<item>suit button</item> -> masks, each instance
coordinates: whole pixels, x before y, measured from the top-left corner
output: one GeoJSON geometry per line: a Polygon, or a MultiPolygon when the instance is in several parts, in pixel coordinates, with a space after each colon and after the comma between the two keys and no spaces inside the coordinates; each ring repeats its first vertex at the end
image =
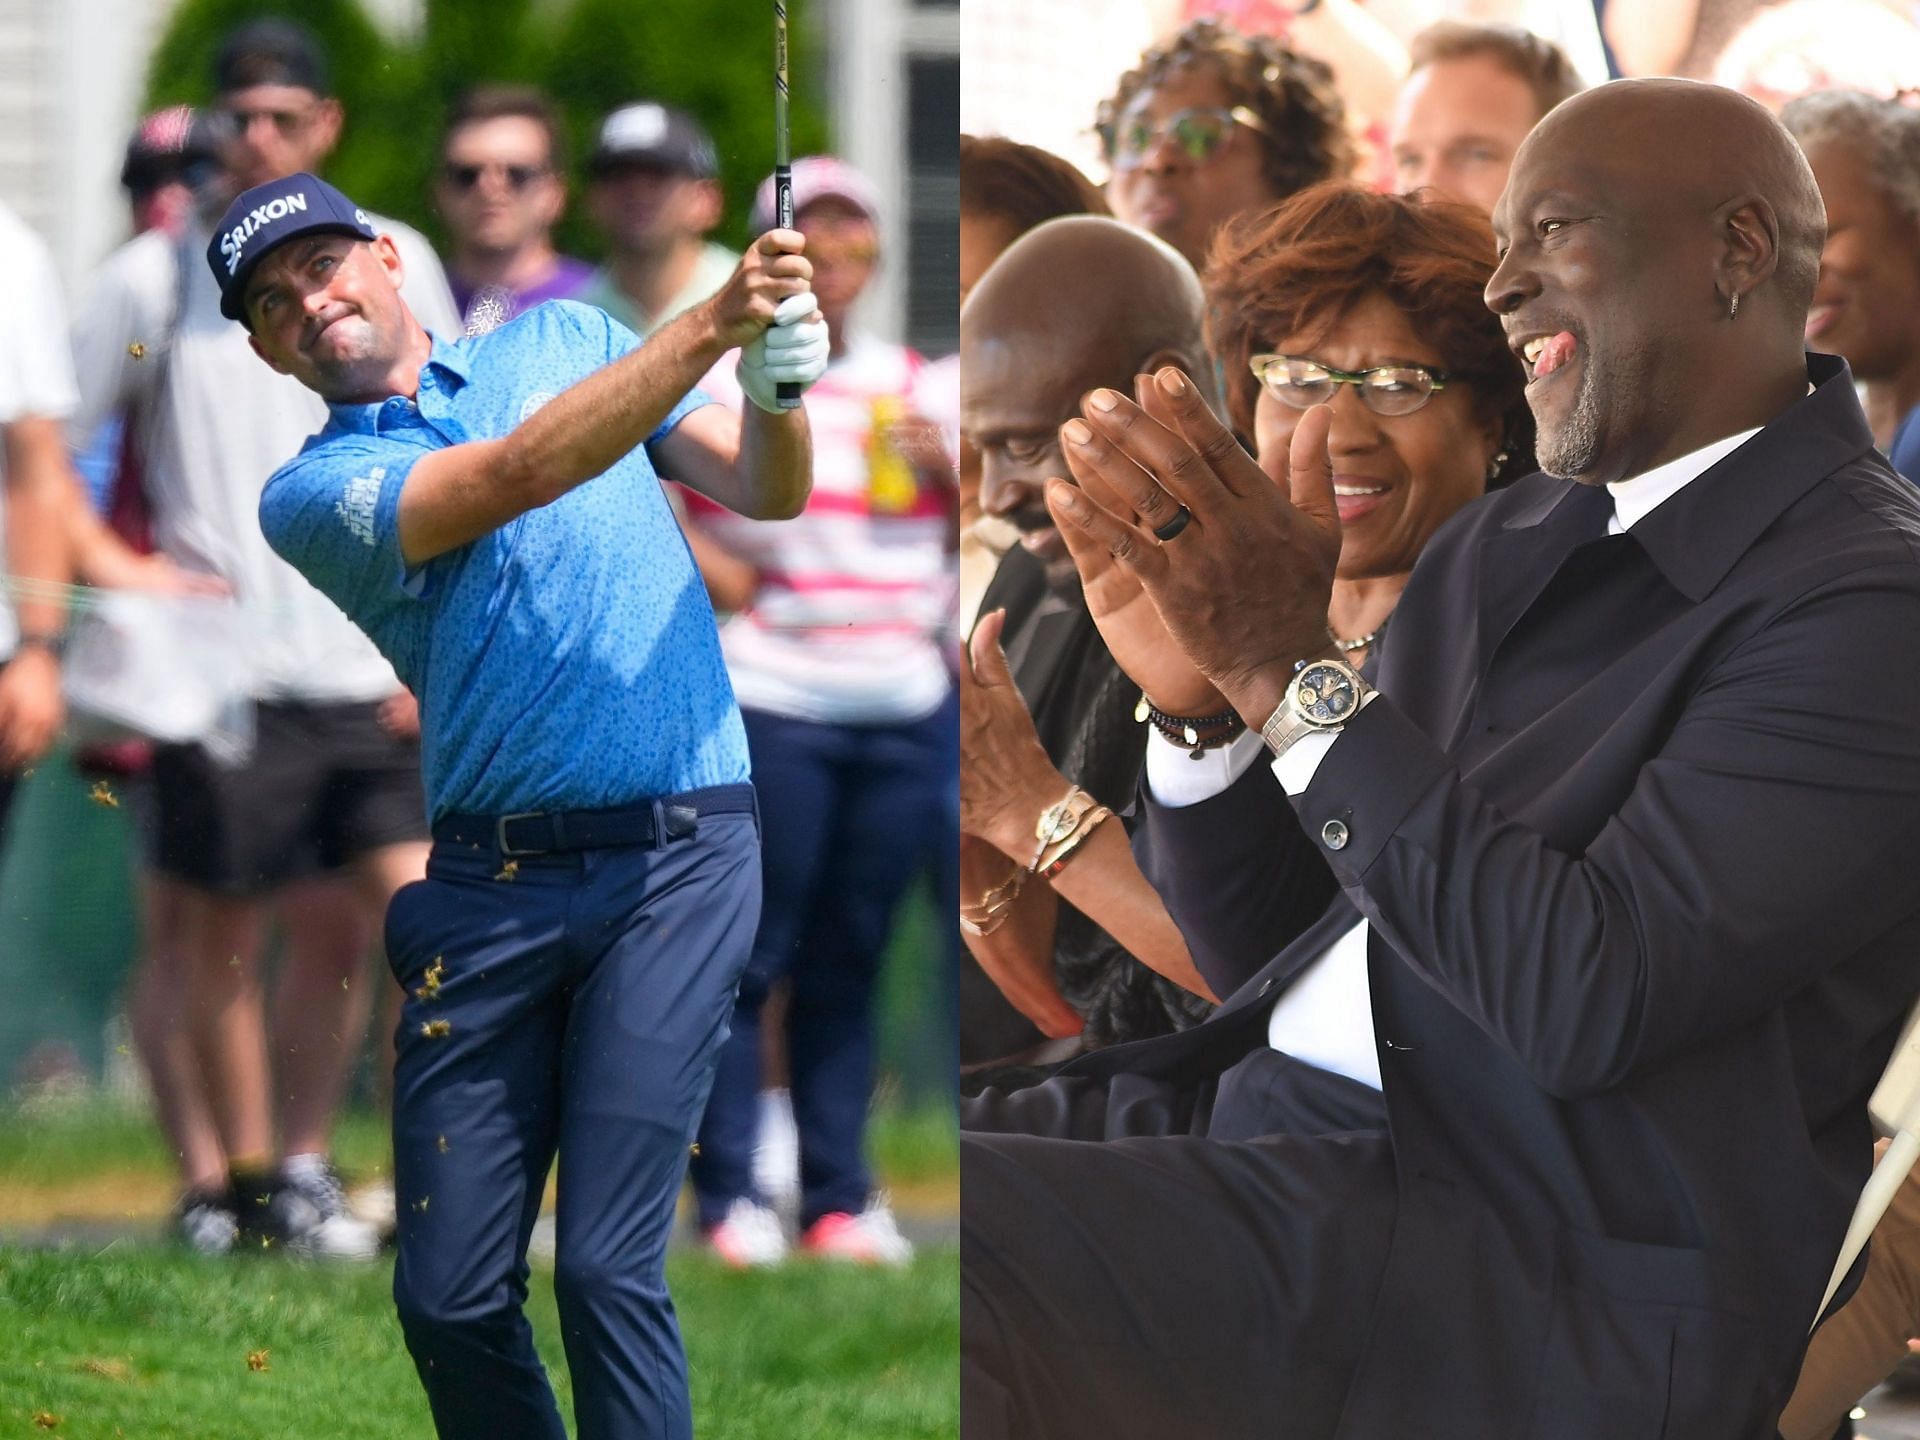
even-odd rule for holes
{"type": "Polygon", "coordinates": [[[1343,849],[1349,841],[1348,827],[1340,820],[1329,820],[1323,827],[1321,833],[1322,841],[1328,849],[1336,851],[1343,849]]]}

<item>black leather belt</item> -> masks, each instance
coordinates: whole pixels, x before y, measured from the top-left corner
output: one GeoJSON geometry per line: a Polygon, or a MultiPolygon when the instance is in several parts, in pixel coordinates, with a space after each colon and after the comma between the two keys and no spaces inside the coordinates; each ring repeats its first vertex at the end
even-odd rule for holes
{"type": "Polygon", "coordinates": [[[506,858],[617,847],[651,847],[696,835],[700,816],[755,812],[755,797],[752,785],[740,784],[690,791],[619,809],[554,812],[524,812],[495,816],[450,813],[435,823],[431,832],[436,843],[488,848],[506,858]]]}

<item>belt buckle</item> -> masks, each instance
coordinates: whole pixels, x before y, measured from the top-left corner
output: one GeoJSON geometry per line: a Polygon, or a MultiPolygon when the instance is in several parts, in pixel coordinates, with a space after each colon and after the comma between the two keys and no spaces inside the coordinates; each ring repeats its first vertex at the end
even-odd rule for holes
{"type": "Polygon", "coordinates": [[[495,840],[499,854],[506,858],[549,854],[547,849],[542,847],[522,848],[512,846],[507,842],[506,833],[509,824],[520,819],[535,819],[544,818],[544,812],[519,812],[498,817],[495,827],[495,840]]]}

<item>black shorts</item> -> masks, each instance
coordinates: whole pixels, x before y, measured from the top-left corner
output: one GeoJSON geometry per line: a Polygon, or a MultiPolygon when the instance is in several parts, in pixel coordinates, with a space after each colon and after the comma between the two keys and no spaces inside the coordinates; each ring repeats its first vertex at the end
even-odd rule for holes
{"type": "Polygon", "coordinates": [[[303,876],[339,869],[363,854],[397,843],[428,839],[418,742],[392,739],[377,723],[378,703],[316,704],[273,702],[256,706],[256,740],[251,760],[235,769],[220,766],[198,745],[156,746],[152,771],[158,804],[157,870],[196,886],[231,895],[257,894],[303,876]]]}

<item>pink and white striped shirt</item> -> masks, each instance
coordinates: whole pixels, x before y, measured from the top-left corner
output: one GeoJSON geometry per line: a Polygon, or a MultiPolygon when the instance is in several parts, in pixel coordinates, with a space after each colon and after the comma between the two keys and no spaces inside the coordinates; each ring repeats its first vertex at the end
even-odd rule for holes
{"type": "MultiPolygon", "coordinates": [[[[722,647],[741,706],[823,724],[892,724],[918,719],[938,708],[952,682],[945,649],[952,632],[956,588],[950,495],[922,480],[909,498],[874,497],[868,451],[875,424],[875,402],[897,399],[908,412],[942,414],[950,407],[919,393],[928,368],[911,349],[855,334],[806,397],[813,444],[814,480],[810,501],[800,517],[780,522],[746,520],[690,491],[683,494],[689,521],[760,571],[760,586],[749,608],[721,627],[722,647]]],[[[735,378],[736,354],[728,354],[700,384],[709,395],[736,408],[746,403],[735,378]]]]}

